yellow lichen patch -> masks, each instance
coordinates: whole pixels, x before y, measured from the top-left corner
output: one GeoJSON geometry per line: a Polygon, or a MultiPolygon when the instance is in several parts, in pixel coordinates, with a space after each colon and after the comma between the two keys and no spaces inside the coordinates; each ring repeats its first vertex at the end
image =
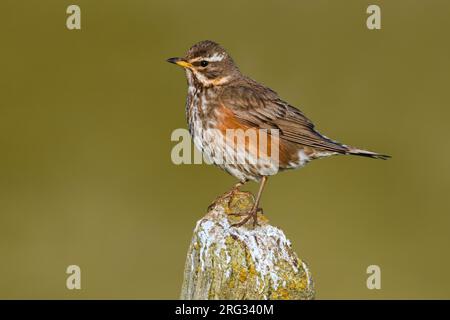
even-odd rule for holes
{"type": "Polygon", "coordinates": [[[234,209],[241,210],[246,210],[251,209],[254,203],[254,198],[252,194],[247,192],[236,192],[232,197],[230,201],[229,202],[229,206],[234,209]]]}
{"type": "Polygon", "coordinates": [[[245,192],[236,192],[230,197],[232,198],[228,198],[225,202],[226,205],[224,206],[226,214],[233,213],[240,213],[245,212],[251,209],[254,203],[254,199],[252,194],[245,192]]]}
{"type": "Polygon", "coordinates": [[[247,279],[248,274],[246,269],[242,268],[244,269],[241,269],[239,275],[239,279],[241,282],[245,282],[247,279]]]}
{"type": "Polygon", "coordinates": [[[231,235],[228,235],[225,239],[225,243],[227,247],[231,245],[233,245],[231,244],[235,241],[231,235]]]}
{"type": "Polygon", "coordinates": [[[297,290],[302,290],[306,288],[307,288],[308,282],[308,278],[307,280],[306,274],[304,274],[300,281],[299,281],[297,286],[296,287],[297,290]]]}
{"type": "Polygon", "coordinates": [[[258,214],[258,222],[261,223],[268,223],[269,221],[269,220],[266,216],[259,213],[258,214]]]}
{"type": "Polygon", "coordinates": [[[276,300],[286,300],[290,298],[289,291],[284,288],[281,287],[274,291],[273,291],[270,298],[276,300]]]}
{"type": "MultiPolygon", "coordinates": [[[[236,191],[235,193],[229,196],[223,196],[218,198],[215,203],[215,207],[221,207],[227,215],[228,221],[231,225],[240,221],[245,217],[237,215],[232,214],[246,213],[250,211],[253,207],[255,201],[254,197],[250,192],[246,192],[236,191]]],[[[269,220],[265,216],[258,212],[258,222],[263,224],[267,224],[269,220]]]]}
{"type": "Polygon", "coordinates": [[[255,265],[251,264],[250,263],[249,270],[250,275],[254,276],[256,275],[256,271],[254,266],[255,265]]]}

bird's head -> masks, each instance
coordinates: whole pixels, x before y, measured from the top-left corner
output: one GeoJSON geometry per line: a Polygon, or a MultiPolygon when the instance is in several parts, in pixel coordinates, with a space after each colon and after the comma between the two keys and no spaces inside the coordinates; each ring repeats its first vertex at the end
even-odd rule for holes
{"type": "Polygon", "coordinates": [[[188,51],[185,57],[181,58],[179,57],[167,59],[168,62],[173,63],[185,68],[189,81],[192,76],[197,82],[206,87],[217,86],[225,84],[231,81],[240,75],[238,68],[235,65],[232,59],[224,49],[218,44],[212,41],[206,40],[193,45],[188,51]]]}

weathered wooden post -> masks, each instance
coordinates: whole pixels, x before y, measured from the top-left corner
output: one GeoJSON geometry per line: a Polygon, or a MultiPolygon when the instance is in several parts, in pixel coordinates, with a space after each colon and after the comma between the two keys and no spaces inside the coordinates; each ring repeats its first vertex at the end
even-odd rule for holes
{"type": "Polygon", "coordinates": [[[231,200],[223,199],[217,202],[201,220],[197,222],[187,256],[181,295],[180,299],[313,299],[315,294],[312,277],[307,264],[297,257],[283,231],[269,224],[267,219],[262,215],[258,218],[260,226],[253,228],[251,219],[245,226],[237,228],[230,226],[241,218],[228,214],[231,212],[242,212],[250,209],[254,201],[253,195],[246,192],[237,192],[231,200]]]}

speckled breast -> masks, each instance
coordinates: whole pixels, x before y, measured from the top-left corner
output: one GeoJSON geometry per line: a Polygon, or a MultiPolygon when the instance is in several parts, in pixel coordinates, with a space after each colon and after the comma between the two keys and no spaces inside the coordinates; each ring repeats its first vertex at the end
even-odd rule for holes
{"type": "MultiPolygon", "coordinates": [[[[202,152],[205,162],[213,164],[221,168],[241,181],[248,180],[258,181],[264,176],[276,174],[279,168],[277,158],[273,157],[261,156],[258,147],[254,147],[251,141],[244,137],[244,141],[237,138],[240,134],[247,134],[246,130],[258,130],[254,128],[247,128],[236,126],[230,119],[232,113],[219,103],[218,95],[220,94],[220,88],[213,87],[209,88],[190,86],[188,92],[186,111],[190,133],[193,139],[196,148],[202,152]]],[[[265,133],[257,132],[258,135],[265,133]]]]}

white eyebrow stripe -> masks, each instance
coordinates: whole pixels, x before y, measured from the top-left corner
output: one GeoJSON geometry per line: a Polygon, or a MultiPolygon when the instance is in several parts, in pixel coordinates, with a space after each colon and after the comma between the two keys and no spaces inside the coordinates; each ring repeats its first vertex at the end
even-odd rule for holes
{"type": "Polygon", "coordinates": [[[191,59],[188,61],[191,63],[198,61],[204,60],[205,61],[212,62],[216,62],[221,61],[225,58],[225,54],[221,53],[216,53],[209,57],[199,57],[191,59]]]}
{"type": "Polygon", "coordinates": [[[225,57],[225,54],[221,53],[221,54],[216,53],[210,57],[203,59],[210,62],[222,61],[225,57]]]}

